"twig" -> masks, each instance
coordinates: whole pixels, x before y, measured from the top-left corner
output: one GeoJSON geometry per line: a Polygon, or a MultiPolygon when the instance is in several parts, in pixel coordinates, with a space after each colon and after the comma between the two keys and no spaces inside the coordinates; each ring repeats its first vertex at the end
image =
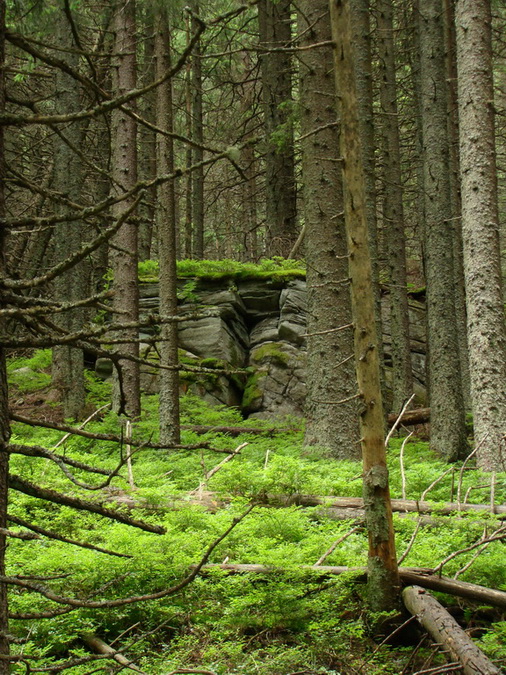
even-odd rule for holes
{"type": "MultiPolygon", "coordinates": [[[[85,420],[77,428],[80,430],[84,428],[88,422],[95,418],[100,412],[112,404],[108,403],[99,408],[95,411],[85,420]]],[[[67,432],[60,440],[57,444],[53,446],[52,450],[55,450],[71,436],[71,432],[67,432]]]]}
{"type": "Polygon", "coordinates": [[[244,447],[249,444],[246,442],[240,445],[230,454],[226,457],[217,465],[204,475],[204,479],[195,490],[192,491],[191,494],[197,494],[201,499],[202,492],[206,485],[209,479],[218,471],[229,461],[234,457],[239,454],[244,447]]]}
{"type": "Polygon", "coordinates": [[[412,394],[412,395],[404,405],[400,413],[392,427],[389,432],[385,440],[385,447],[388,447],[389,442],[393,434],[399,425],[403,415],[414,398],[416,394],[412,394]]]}
{"type": "Polygon", "coordinates": [[[322,565],[325,560],[331,555],[338,545],[354,533],[362,529],[362,524],[353,528],[334,542],[331,546],[318,560],[314,565],[317,566],[322,565]]]}
{"type": "Polygon", "coordinates": [[[492,472],[491,480],[490,499],[490,503],[491,513],[494,514],[495,512],[495,498],[496,476],[496,471],[492,472]]]}
{"type": "Polygon", "coordinates": [[[399,460],[400,462],[400,466],[402,485],[402,499],[406,499],[406,478],[404,464],[404,452],[406,444],[413,434],[415,432],[410,432],[408,436],[403,440],[401,447],[399,460]]]}
{"type": "Polygon", "coordinates": [[[422,519],[420,516],[417,521],[417,524],[408,544],[405,550],[398,560],[397,564],[399,567],[406,558],[413,546],[417,535],[420,528],[422,524],[422,519]]]}
{"type": "Polygon", "coordinates": [[[433,569],[434,574],[440,573],[444,565],[451,560],[461,554],[471,551],[480,546],[496,541],[503,541],[506,537],[506,525],[502,525],[489,537],[485,539],[482,538],[477,542],[467,547],[454,552],[448,556],[433,569]]]}
{"type": "Polygon", "coordinates": [[[132,450],[130,442],[132,437],[132,425],[130,420],[127,419],[125,429],[126,451],[126,460],[128,476],[128,481],[131,489],[134,490],[135,486],[133,474],[132,459],[132,450]]]}
{"type": "Polygon", "coordinates": [[[420,498],[420,501],[424,501],[425,498],[429,491],[434,487],[449,473],[453,472],[454,468],[455,467],[451,467],[448,469],[431,483],[422,494],[420,498]]]}

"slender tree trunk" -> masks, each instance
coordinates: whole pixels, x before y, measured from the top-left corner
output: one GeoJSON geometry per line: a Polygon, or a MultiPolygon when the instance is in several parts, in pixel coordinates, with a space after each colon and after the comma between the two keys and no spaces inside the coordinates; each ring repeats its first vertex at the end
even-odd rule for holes
{"type": "MultiPolygon", "coordinates": [[[[204,141],[203,94],[203,83],[200,41],[198,41],[193,51],[192,62],[192,139],[197,145],[192,148],[192,161],[197,164],[204,160],[204,151],[202,147],[204,141]]],[[[203,259],[205,250],[204,235],[204,170],[202,166],[195,169],[192,173],[191,185],[192,189],[192,218],[193,240],[193,256],[197,259],[203,259]]],[[[200,4],[199,0],[192,0],[192,10],[198,16],[200,4]]],[[[196,28],[195,20],[192,27],[196,28]]]]}
{"type": "MultiPolygon", "coordinates": [[[[155,257],[156,249],[154,242],[156,235],[154,231],[156,196],[156,187],[146,191],[143,201],[139,210],[141,218],[138,236],[139,260],[146,260],[155,257]]],[[[153,180],[157,175],[156,156],[156,145],[155,132],[143,125],[139,128],[139,169],[140,177],[145,180],[153,180]]],[[[154,39],[152,37],[155,31],[152,9],[148,7],[145,18],[145,31],[147,35],[145,41],[143,65],[142,84],[147,84],[153,81],[155,70],[153,48],[154,39]]],[[[155,91],[150,91],[140,99],[141,113],[143,118],[152,123],[155,123],[155,91]]]]}
{"type": "MultiPolygon", "coordinates": [[[[52,188],[74,203],[82,203],[83,168],[81,159],[72,147],[82,148],[84,127],[82,122],[75,122],[65,126],[61,131],[61,137],[54,134],[54,167],[52,188]]],[[[52,381],[54,387],[60,391],[64,414],[66,418],[80,419],[85,403],[84,372],[84,360],[83,351],[67,345],[53,347],[52,381]]],[[[57,299],[74,302],[87,295],[88,275],[83,261],[58,277],[55,284],[55,291],[57,299]]],[[[81,107],[81,91],[77,80],[58,68],[56,75],[56,84],[55,107],[57,114],[64,115],[81,107]]],[[[62,261],[81,248],[83,236],[83,223],[64,222],[55,225],[55,261],[62,261]]],[[[56,30],[58,42],[63,49],[62,58],[72,69],[79,70],[79,59],[71,29],[62,8],[56,14],[56,30]]],[[[85,308],[78,308],[59,315],[57,321],[60,327],[69,333],[81,330],[85,320],[85,308]]],[[[69,208],[58,204],[58,209],[64,216],[69,208]]]]}
{"type": "Polygon", "coordinates": [[[431,447],[451,462],[467,453],[464,407],[458,346],[457,327],[455,323],[453,233],[450,195],[446,84],[442,4],[439,0],[424,0],[419,9],[421,105],[422,109],[423,165],[425,220],[425,265],[426,269],[429,360],[429,389],[431,412],[431,447]]]}
{"type": "MultiPolygon", "coordinates": [[[[185,216],[184,229],[184,256],[189,259],[192,258],[193,252],[192,242],[193,236],[193,227],[192,223],[193,213],[192,205],[193,187],[192,172],[188,171],[186,175],[185,184],[185,216]]],[[[188,137],[192,138],[193,133],[192,116],[192,73],[191,58],[187,60],[185,75],[185,118],[188,137]]],[[[186,148],[185,155],[186,167],[192,166],[193,154],[192,147],[189,143],[186,148]]],[[[190,20],[187,16],[186,23],[186,28],[187,44],[190,40],[190,20]]]]}
{"type": "MultiPolygon", "coordinates": [[[[111,241],[110,262],[114,276],[113,310],[116,322],[138,322],[137,225],[127,219],[111,241]]],[[[113,23],[114,39],[113,88],[116,95],[120,95],[136,87],[136,33],[134,0],[121,0],[115,8],[113,23]]],[[[137,173],[136,132],[136,125],[134,120],[117,108],[112,114],[111,129],[112,155],[112,189],[113,195],[121,194],[135,186],[137,173]]],[[[121,374],[116,379],[114,409],[136,418],[140,413],[140,387],[139,364],[123,358],[120,363],[121,374]]],[[[134,328],[121,330],[121,336],[126,341],[117,347],[122,352],[137,358],[139,353],[138,330],[134,328]]],[[[113,206],[113,215],[119,219],[132,204],[123,201],[113,206]]]]}
{"type": "MultiPolygon", "coordinates": [[[[159,273],[159,284],[160,314],[162,318],[175,315],[177,311],[176,231],[176,202],[174,181],[168,181],[159,186],[157,198],[159,273]]],[[[160,443],[178,443],[180,438],[179,399],[178,345],[178,324],[174,321],[162,324],[160,334],[160,365],[171,367],[175,369],[161,369],[159,374],[160,388],[159,416],[160,420],[160,443]]],[[[158,8],[156,19],[155,48],[156,60],[156,77],[160,78],[170,67],[171,37],[166,10],[158,8]]],[[[157,88],[156,110],[157,126],[172,134],[173,131],[173,108],[172,83],[170,79],[157,88]]],[[[174,143],[173,138],[157,134],[157,164],[161,175],[171,174],[174,170],[174,143]]]]}
{"type": "Polygon", "coordinates": [[[296,239],[296,191],[294,169],[293,131],[290,115],[290,106],[292,99],[292,67],[290,53],[278,50],[289,45],[291,38],[291,0],[260,0],[258,4],[259,32],[261,52],[260,61],[265,132],[265,180],[266,204],[267,245],[270,255],[288,256],[296,239]]]}
{"type": "MultiPolygon", "coordinates": [[[[342,174],[339,155],[339,135],[336,112],[333,100],[335,93],[332,49],[328,46],[305,50],[300,69],[301,79],[300,88],[302,171],[304,176],[303,195],[303,210],[306,229],[305,246],[307,267],[308,347],[305,445],[317,444],[328,449],[333,457],[355,459],[361,455],[353,358],[353,338],[345,225],[343,215],[342,174]]],[[[331,40],[330,23],[328,19],[328,0],[299,0],[299,27],[301,47],[331,40]]]]}
{"type": "Polygon", "coordinates": [[[368,573],[369,601],[372,608],[377,611],[394,609],[400,602],[400,585],[397,565],[386,459],[378,347],[379,343],[375,328],[373,283],[367,231],[364,185],[353,55],[349,0],[330,0],[330,13],[334,50],[338,111],[341,123],[341,151],[343,162],[344,204],[348,247],[355,343],[355,364],[359,391],[363,408],[360,417],[361,441],[364,471],[363,486],[364,502],[369,540],[368,573]]]}
{"type": "MultiPolygon", "coordinates": [[[[9,455],[6,449],[10,436],[10,425],[8,405],[8,390],[5,355],[5,351],[0,344],[0,527],[3,533],[7,527],[8,472],[9,468],[9,455]]],[[[6,584],[0,582],[0,657],[9,657],[8,597],[6,584]]],[[[0,0],[0,113],[5,113],[5,13],[6,7],[5,0],[0,0]]],[[[5,180],[4,127],[0,125],[0,220],[4,220],[6,215],[4,186],[5,180]]],[[[6,232],[4,225],[0,225],[0,278],[5,276],[5,249],[4,245],[6,232]]],[[[7,540],[6,535],[0,532],[0,575],[5,576],[5,559],[7,540]]],[[[8,675],[10,671],[9,661],[0,658],[0,675],[8,675]]],[[[4,324],[4,320],[0,319],[0,324],[4,324]]]]}
{"type": "Polygon", "coordinates": [[[398,111],[397,106],[396,61],[394,42],[393,7],[392,0],[378,0],[376,12],[377,21],[378,53],[380,76],[380,93],[383,169],[383,218],[389,273],[390,332],[391,338],[392,370],[392,410],[400,412],[404,403],[412,394],[413,384],[409,329],[403,199],[398,111]]]}
{"type": "Polygon", "coordinates": [[[455,20],[455,0],[444,0],[445,19],[446,60],[448,108],[449,150],[451,209],[454,240],[453,244],[455,284],[455,318],[457,327],[463,397],[466,410],[471,410],[469,356],[467,334],[467,320],[463,255],[461,208],[459,140],[457,78],[455,20]]]}
{"type": "MultiPolygon", "coordinates": [[[[360,135],[363,158],[368,233],[374,290],[376,329],[379,336],[383,339],[381,295],[380,287],[377,212],[377,193],[376,150],[374,102],[371,45],[370,0],[351,0],[350,6],[355,48],[355,60],[357,99],[359,108],[360,135]]],[[[380,356],[380,363],[382,388],[384,392],[384,363],[383,354],[384,350],[382,345],[380,356]]]]}
{"type": "Polygon", "coordinates": [[[471,385],[471,393],[478,464],[482,469],[492,471],[506,471],[506,331],[501,276],[493,97],[491,26],[491,8],[489,0],[458,0],[456,7],[457,53],[459,96],[460,143],[464,266],[466,287],[471,385]]]}

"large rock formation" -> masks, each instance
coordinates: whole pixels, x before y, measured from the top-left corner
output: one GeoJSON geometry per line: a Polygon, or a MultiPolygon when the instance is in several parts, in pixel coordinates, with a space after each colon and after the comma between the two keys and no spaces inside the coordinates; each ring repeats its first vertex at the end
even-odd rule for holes
{"type": "MultiPolygon", "coordinates": [[[[212,403],[239,406],[246,416],[264,418],[274,416],[303,415],[305,394],[306,343],[306,286],[304,280],[296,279],[291,281],[267,280],[235,281],[237,280],[191,282],[191,292],[186,291],[182,282],[181,291],[179,340],[183,363],[199,364],[217,371],[198,376],[182,372],[182,390],[196,393],[212,403]],[[232,372],[226,374],[219,372],[224,368],[232,372]]],[[[425,395],[425,311],[423,302],[410,298],[411,339],[413,370],[419,402],[423,404],[425,395]]],[[[141,287],[141,315],[153,314],[158,304],[158,284],[145,282],[141,287]]],[[[385,361],[388,381],[388,367],[390,363],[390,337],[388,317],[388,294],[383,298],[385,361]]],[[[144,368],[143,387],[153,393],[157,386],[156,370],[144,368]]],[[[150,353],[147,343],[143,354],[150,353]]]]}

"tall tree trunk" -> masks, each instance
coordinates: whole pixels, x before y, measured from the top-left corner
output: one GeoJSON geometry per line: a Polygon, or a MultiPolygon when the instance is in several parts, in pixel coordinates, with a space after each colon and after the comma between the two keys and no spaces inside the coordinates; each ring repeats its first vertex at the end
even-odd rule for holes
{"type": "MultiPolygon", "coordinates": [[[[174,179],[159,185],[157,197],[157,206],[158,236],[160,317],[176,316],[177,310],[176,232],[176,201],[174,179]]],[[[165,443],[178,443],[180,439],[178,352],[178,324],[174,321],[162,324],[160,334],[160,398],[159,407],[160,429],[160,442],[165,443]]],[[[156,79],[160,78],[170,67],[170,59],[171,37],[166,10],[158,8],[156,18],[155,48],[156,62],[156,79]]],[[[170,79],[157,88],[156,109],[157,127],[173,133],[173,111],[172,80],[170,79]]],[[[174,143],[173,138],[157,134],[157,163],[160,173],[165,176],[174,172],[174,143]]]]}
{"type": "MultiPolygon", "coordinates": [[[[0,575],[5,576],[5,557],[7,545],[7,539],[4,533],[7,527],[8,473],[9,467],[9,455],[6,449],[10,436],[10,425],[8,405],[8,389],[6,367],[5,352],[0,344],[0,529],[0,575]]],[[[8,660],[9,652],[8,602],[7,587],[6,583],[0,583],[0,657],[6,657],[0,659],[0,675],[9,675],[10,667],[8,660]]],[[[5,15],[6,5],[5,0],[0,0],[0,113],[5,113],[5,15]]],[[[6,216],[4,187],[5,181],[4,127],[0,125],[0,218],[3,222],[6,216]]],[[[3,223],[0,227],[0,278],[5,277],[5,249],[4,245],[6,232],[3,223]]],[[[3,333],[4,325],[4,319],[0,319],[0,323],[3,333]]]]}
{"type": "MultiPolygon", "coordinates": [[[[374,99],[372,81],[371,28],[370,19],[371,9],[369,0],[351,0],[350,6],[355,48],[355,62],[357,97],[359,112],[360,133],[364,172],[368,233],[374,290],[376,329],[379,336],[383,339],[381,298],[380,285],[377,217],[376,160],[375,118],[373,105],[374,99]]],[[[380,364],[382,387],[384,391],[384,377],[383,344],[380,355],[380,364]]]]}
{"type": "MultiPolygon", "coordinates": [[[[67,124],[61,131],[61,136],[54,134],[54,164],[52,189],[65,195],[67,199],[74,203],[82,203],[83,168],[81,159],[72,147],[81,149],[84,129],[82,121],[67,124]]],[[[84,372],[84,360],[83,351],[67,345],[53,347],[53,359],[52,374],[53,386],[60,391],[64,414],[66,418],[80,419],[85,403],[84,372]]],[[[88,277],[84,260],[59,276],[55,284],[56,298],[74,303],[87,295],[88,277]]],[[[81,90],[77,80],[59,68],[56,73],[55,112],[62,115],[79,110],[81,106],[81,90]]],[[[56,261],[62,261],[81,248],[83,236],[83,224],[76,222],[65,222],[56,224],[54,235],[56,261]]],[[[76,71],[79,67],[79,59],[71,28],[62,8],[56,14],[56,37],[62,49],[62,60],[76,71]]],[[[57,320],[58,325],[64,330],[69,333],[81,330],[85,319],[85,308],[77,308],[60,315],[57,320]]],[[[68,207],[58,204],[58,211],[63,215],[69,212],[68,207]]]]}
{"type": "Polygon", "coordinates": [[[501,278],[494,122],[491,29],[491,9],[489,0],[458,0],[456,7],[457,52],[459,105],[463,240],[468,322],[468,334],[471,380],[471,393],[478,464],[484,470],[506,471],[506,330],[501,278]]]}
{"type": "Polygon", "coordinates": [[[449,151],[451,207],[454,243],[453,242],[455,285],[455,318],[457,325],[460,364],[463,396],[466,409],[471,409],[469,357],[467,335],[467,321],[463,256],[461,208],[458,110],[457,74],[456,53],[455,18],[455,0],[444,0],[445,18],[446,64],[447,79],[449,146],[449,151]]]}
{"type": "Polygon", "coordinates": [[[378,347],[379,343],[375,328],[373,283],[366,221],[365,194],[353,55],[349,0],[330,0],[330,13],[334,50],[338,112],[341,123],[340,140],[343,170],[345,219],[349,254],[349,264],[355,344],[355,364],[360,396],[363,407],[360,417],[361,442],[364,472],[363,485],[364,501],[369,539],[368,572],[369,602],[375,611],[391,610],[399,604],[400,585],[397,565],[386,459],[378,347]]]}
{"type": "MultiPolygon", "coordinates": [[[[192,59],[192,139],[197,145],[193,147],[191,155],[194,163],[199,164],[204,160],[204,152],[203,148],[204,138],[203,97],[203,84],[200,39],[194,47],[192,59]]],[[[193,256],[197,259],[203,259],[205,250],[204,235],[204,170],[201,165],[192,172],[191,186],[192,190],[192,218],[193,240],[193,256]]],[[[192,9],[197,16],[199,14],[200,0],[192,0],[192,9]]],[[[195,19],[192,23],[194,30],[197,26],[195,19]]]]}
{"type": "Polygon", "coordinates": [[[378,47],[378,57],[380,76],[381,135],[383,191],[383,221],[388,263],[390,291],[389,295],[392,372],[391,382],[392,390],[392,410],[399,413],[405,401],[412,395],[413,387],[409,328],[403,198],[396,76],[396,61],[394,41],[393,8],[392,0],[378,0],[376,8],[378,47]]]}
{"type": "Polygon", "coordinates": [[[296,239],[296,191],[294,169],[293,129],[290,117],[291,115],[290,105],[292,101],[292,66],[290,53],[279,50],[289,45],[291,38],[291,0],[258,0],[259,35],[261,51],[260,61],[265,131],[265,180],[266,204],[267,247],[271,255],[287,256],[291,250],[296,239]],[[279,51],[268,51],[275,48],[279,51]]]}
{"type": "MultiPolygon", "coordinates": [[[[192,205],[193,193],[193,188],[192,171],[187,171],[185,182],[184,243],[184,256],[188,259],[192,258],[193,250],[192,244],[193,236],[193,227],[192,223],[193,213],[192,205]]],[[[185,117],[186,129],[188,137],[192,138],[193,133],[192,116],[192,74],[191,57],[186,62],[185,77],[185,117]]],[[[193,153],[191,144],[187,144],[185,155],[186,168],[192,166],[193,153]]],[[[186,39],[188,44],[191,38],[190,23],[189,16],[186,17],[186,39]]]]}
{"type": "MultiPolygon", "coordinates": [[[[137,225],[127,218],[111,241],[110,256],[110,263],[113,270],[114,282],[113,310],[115,321],[133,323],[138,321],[139,307],[138,292],[137,251],[137,225]]],[[[115,7],[113,22],[114,39],[113,88],[115,95],[120,95],[136,87],[136,29],[134,0],[122,0],[115,7]]],[[[135,121],[118,108],[112,112],[111,131],[112,153],[112,195],[119,195],[135,186],[137,173],[136,130],[135,121]]],[[[140,413],[140,397],[139,364],[123,358],[120,362],[121,378],[116,376],[114,402],[115,409],[132,417],[137,417],[140,413]]],[[[126,341],[118,346],[118,350],[133,357],[138,357],[139,352],[138,337],[138,328],[121,329],[121,336],[126,341]]],[[[130,200],[124,200],[113,206],[113,214],[115,218],[121,218],[132,204],[130,200]]]]}
{"type": "MultiPolygon", "coordinates": [[[[305,445],[317,444],[328,449],[335,458],[357,459],[360,455],[358,415],[353,359],[353,339],[346,239],[343,214],[342,173],[339,161],[339,137],[335,107],[332,103],[335,92],[332,49],[328,46],[305,50],[300,69],[300,89],[302,170],[304,175],[303,198],[303,211],[306,230],[305,239],[307,270],[308,331],[306,418],[305,445]]],[[[328,0],[299,0],[299,28],[301,47],[331,40],[330,23],[328,19],[328,0]]]]}
{"type": "MultiPolygon", "coordinates": [[[[139,210],[141,218],[138,235],[139,260],[143,261],[155,257],[156,245],[153,245],[156,238],[154,231],[156,196],[156,188],[153,187],[146,191],[144,198],[139,210]]],[[[156,140],[154,131],[142,125],[139,130],[139,175],[144,180],[153,180],[157,175],[156,156],[156,140]]],[[[142,78],[144,86],[154,80],[155,67],[153,49],[155,27],[151,8],[147,8],[145,19],[145,31],[147,36],[145,40],[142,78]]],[[[151,123],[155,123],[155,99],[156,93],[151,90],[140,99],[141,113],[144,119],[151,123]]]]}
{"type": "Polygon", "coordinates": [[[464,407],[458,347],[457,327],[455,322],[453,234],[450,195],[446,84],[442,4],[439,0],[425,0],[419,7],[420,66],[423,151],[423,178],[425,217],[425,265],[426,269],[429,358],[429,391],[431,410],[431,447],[451,462],[464,455],[467,451],[464,407]]]}

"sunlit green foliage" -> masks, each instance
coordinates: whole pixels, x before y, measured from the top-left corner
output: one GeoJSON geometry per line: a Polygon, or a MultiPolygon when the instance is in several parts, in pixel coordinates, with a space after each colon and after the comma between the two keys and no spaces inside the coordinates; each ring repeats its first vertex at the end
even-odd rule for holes
{"type": "MultiPolygon", "coordinates": [[[[123,509],[132,516],[163,525],[168,532],[161,537],[12,491],[10,513],[67,537],[131,556],[117,557],[44,538],[29,542],[12,540],[8,550],[8,573],[47,579],[43,583],[65,596],[104,600],[159,591],[179,581],[210,545],[253,500],[260,503],[214,551],[209,562],[252,563],[267,565],[271,573],[230,576],[216,569],[172,597],[110,609],[78,609],[50,620],[12,621],[10,632],[29,641],[22,649],[40,656],[33,668],[88,653],[77,637],[84,631],[92,631],[110,643],[127,630],[117,646],[147,672],[161,675],[179,667],[203,667],[222,675],[231,673],[275,675],[300,671],[334,673],[360,671],[378,675],[401,672],[411,652],[385,647],[373,657],[375,619],[362,610],[362,585],[354,582],[354,574],[330,578],[300,568],[314,563],[354,526],[348,521],[332,519],[331,496],[357,496],[361,495],[361,463],[329,459],[324,448],[303,449],[301,422],[279,421],[282,433],[261,435],[248,433],[248,426],[274,426],[258,420],[243,421],[237,409],[209,406],[196,396],[185,396],[181,402],[183,424],[244,426],[244,433],[235,438],[211,431],[203,436],[184,428],[183,444],[209,443],[212,448],[233,450],[246,442],[240,453],[207,480],[204,475],[225,457],[208,449],[159,450],[143,448],[133,454],[134,490],[130,487],[124,467],[106,488],[90,492],[70,482],[54,462],[12,455],[11,472],[57,491],[123,509]],[[309,508],[264,506],[265,495],[329,495],[328,504],[309,508]]],[[[420,529],[404,565],[433,567],[455,550],[466,548],[481,537],[485,523],[490,533],[497,524],[496,516],[474,513],[443,517],[436,514],[431,525],[420,529]]],[[[403,479],[408,498],[416,499],[449,468],[430,453],[426,443],[408,442],[400,464],[401,439],[393,439],[389,452],[392,497],[401,497],[403,479]]],[[[459,499],[488,503],[490,477],[455,466],[424,497],[436,504],[459,499]]],[[[113,443],[72,436],[55,451],[110,471],[117,466],[126,450],[113,443]]],[[[495,542],[482,552],[461,578],[497,588],[506,588],[502,542],[495,542]]],[[[360,528],[346,538],[324,561],[329,565],[358,566],[365,564],[367,553],[366,531],[360,528]]],[[[156,395],[143,398],[143,415],[134,428],[134,438],[158,441],[158,401],[156,395]]],[[[60,432],[14,424],[13,442],[38,444],[51,450],[64,435],[60,432]]],[[[48,608],[48,601],[37,594],[11,590],[11,612],[32,614],[48,608]]],[[[395,514],[398,554],[404,551],[417,526],[417,515],[395,514]]],[[[123,421],[106,409],[86,426],[87,430],[119,435],[123,421]]],[[[504,625],[500,623],[481,637],[482,647],[494,657],[503,658],[504,625]]],[[[37,372],[49,367],[47,352],[10,363],[10,373],[28,365],[37,372]]],[[[94,406],[107,402],[108,387],[90,375],[87,380],[94,406]]],[[[471,560],[474,550],[449,561],[442,572],[451,576],[471,560]]],[[[72,468],[73,476],[97,487],[105,478],[72,468]]],[[[504,475],[496,477],[496,502],[506,500],[506,483],[504,475]]],[[[70,669],[71,675],[82,675],[93,669],[90,664],[70,669]]]]}

